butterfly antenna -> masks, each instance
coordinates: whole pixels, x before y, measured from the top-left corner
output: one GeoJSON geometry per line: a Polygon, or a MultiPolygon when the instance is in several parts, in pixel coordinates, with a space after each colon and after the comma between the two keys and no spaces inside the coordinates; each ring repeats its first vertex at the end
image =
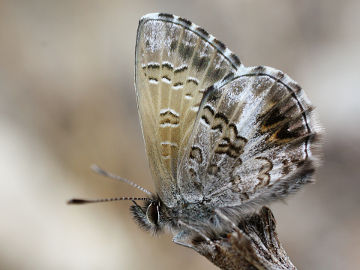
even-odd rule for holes
{"type": "Polygon", "coordinates": [[[134,202],[136,200],[151,200],[148,198],[143,198],[125,197],[116,197],[114,198],[110,198],[92,199],[77,199],[79,198],[72,199],[67,202],[67,204],[84,204],[93,203],[110,202],[117,201],[130,200],[134,202]]]}
{"type": "Polygon", "coordinates": [[[98,166],[94,164],[91,167],[92,170],[99,174],[109,178],[121,181],[130,185],[140,190],[148,195],[152,195],[153,194],[144,188],[131,181],[121,177],[113,174],[104,170],[98,166]]]}

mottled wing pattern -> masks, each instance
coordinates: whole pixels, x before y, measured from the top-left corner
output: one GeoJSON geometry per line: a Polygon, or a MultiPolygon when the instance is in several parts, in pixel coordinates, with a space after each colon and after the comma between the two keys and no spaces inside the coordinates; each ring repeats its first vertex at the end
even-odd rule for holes
{"type": "Polygon", "coordinates": [[[319,132],[312,108],[304,93],[298,85],[286,75],[279,71],[268,67],[258,67],[254,68],[241,68],[232,80],[222,85],[217,84],[206,91],[189,143],[188,150],[183,159],[178,177],[180,190],[185,199],[190,202],[202,201],[214,207],[234,207],[266,203],[285,196],[311,180],[314,169],[314,160],[316,159],[315,142],[319,132]]]}
{"type": "Polygon", "coordinates": [[[168,206],[172,206],[175,198],[178,193],[176,181],[179,157],[183,155],[182,151],[187,145],[205,89],[241,66],[239,59],[220,42],[201,28],[184,19],[173,15],[161,14],[149,14],[143,17],[139,23],[136,48],[135,79],[138,102],[138,107],[149,161],[157,192],[161,198],[168,206]]]}

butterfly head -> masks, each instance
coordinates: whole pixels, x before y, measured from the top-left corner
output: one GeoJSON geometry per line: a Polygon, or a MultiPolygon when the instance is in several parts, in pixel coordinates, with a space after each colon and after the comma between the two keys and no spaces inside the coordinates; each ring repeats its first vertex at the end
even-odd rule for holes
{"type": "Polygon", "coordinates": [[[72,199],[68,201],[68,204],[79,204],[98,203],[103,202],[126,201],[132,201],[134,205],[130,206],[130,210],[135,220],[139,225],[142,228],[147,231],[151,231],[154,235],[162,231],[167,221],[172,220],[168,216],[168,208],[161,201],[160,197],[154,194],[142,187],[133,182],[119,176],[113,174],[102,169],[96,165],[93,165],[91,168],[96,172],[102,175],[119,181],[124,182],[144,192],[148,196],[144,197],[118,197],[112,198],[90,199],[72,199]],[[139,204],[135,202],[140,200],[144,202],[143,206],[139,205],[139,204]]]}
{"type": "Polygon", "coordinates": [[[147,199],[142,207],[133,200],[134,205],[131,206],[130,209],[134,219],[138,224],[142,228],[147,231],[149,231],[156,234],[162,231],[164,227],[165,223],[165,214],[164,212],[165,208],[161,201],[159,197],[154,196],[148,200],[147,199]]]}

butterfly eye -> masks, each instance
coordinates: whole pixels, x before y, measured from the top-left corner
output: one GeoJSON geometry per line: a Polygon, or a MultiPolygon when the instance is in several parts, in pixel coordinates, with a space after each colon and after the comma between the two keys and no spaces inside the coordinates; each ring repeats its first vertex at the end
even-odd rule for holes
{"type": "Polygon", "coordinates": [[[149,222],[156,225],[158,223],[159,215],[159,207],[157,203],[153,202],[148,206],[146,213],[146,216],[149,222]]]}

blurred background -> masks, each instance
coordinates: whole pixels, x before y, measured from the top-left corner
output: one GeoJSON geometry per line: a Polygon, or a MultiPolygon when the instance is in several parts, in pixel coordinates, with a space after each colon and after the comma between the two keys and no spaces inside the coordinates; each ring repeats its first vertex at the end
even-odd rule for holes
{"type": "Polygon", "coordinates": [[[360,2],[356,0],[279,0],[163,1],[94,1],[0,0],[0,269],[218,269],[194,252],[173,244],[169,235],[154,237],[139,229],[131,219],[128,202],[79,206],[66,206],[65,201],[72,197],[103,197],[141,195],[139,191],[128,186],[94,174],[88,167],[95,162],[110,171],[134,181],[148,189],[153,190],[139,123],[134,87],[134,49],[138,20],[142,15],[152,12],[164,12],[173,13],[189,19],[212,33],[238,55],[246,66],[267,65],[283,70],[302,85],[315,106],[326,131],[324,150],[324,165],[318,172],[317,181],[283,203],[271,205],[277,220],[280,239],[293,262],[300,269],[359,269],[360,239],[360,165],[360,104],[359,78],[360,46],[360,2]]]}

